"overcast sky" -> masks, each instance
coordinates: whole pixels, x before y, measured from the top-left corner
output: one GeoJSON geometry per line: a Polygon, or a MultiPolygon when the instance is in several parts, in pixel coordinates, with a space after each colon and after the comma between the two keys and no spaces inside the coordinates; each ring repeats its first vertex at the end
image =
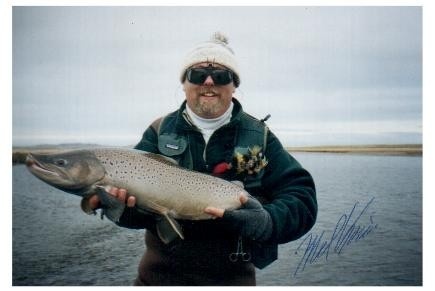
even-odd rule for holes
{"type": "Polygon", "coordinates": [[[195,44],[209,39],[213,32],[220,31],[227,35],[241,67],[241,85],[235,94],[243,104],[245,111],[259,118],[272,114],[268,124],[286,146],[337,144],[422,143],[422,12],[420,7],[331,7],[61,7],[13,7],[13,145],[72,143],[79,142],[113,145],[132,145],[138,142],[144,130],[156,118],[178,108],[184,98],[179,78],[180,65],[183,57],[195,44]]]}

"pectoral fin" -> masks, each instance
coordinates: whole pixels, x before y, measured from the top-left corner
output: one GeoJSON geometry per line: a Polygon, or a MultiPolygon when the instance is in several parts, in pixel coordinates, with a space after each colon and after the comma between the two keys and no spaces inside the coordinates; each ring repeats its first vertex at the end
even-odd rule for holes
{"type": "Polygon", "coordinates": [[[102,207],[102,217],[105,216],[114,222],[119,222],[119,220],[126,206],[125,204],[120,201],[115,197],[107,192],[105,188],[101,186],[97,186],[97,194],[100,200],[102,207]]]}
{"type": "Polygon", "coordinates": [[[87,214],[96,214],[95,209],[94,211],[90,205],[89,201],[90,197],[83,197],[81,201],[81,205],[80,205],[82,210],[87,214]]]}
{"type": "Polygon", "coordinates": [[[167,214],[163,214],[165,215],[160,216],[158,220],[156,225],[157,233],[160,239],[166,244],[168,244],[174,240],[178,238],[184,239],[183,233],[181,228],[178,222],[167,214]]]}

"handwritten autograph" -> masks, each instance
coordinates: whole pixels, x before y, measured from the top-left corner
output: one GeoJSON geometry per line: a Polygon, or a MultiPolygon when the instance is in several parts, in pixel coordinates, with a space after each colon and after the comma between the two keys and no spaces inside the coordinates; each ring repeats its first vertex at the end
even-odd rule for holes
{"type": "Polygon", "coordinates": [[[334,230],[330,238],[325,238],[325,231],[322,231],[320,235],[311,233],[304,238],[296,250],[295,254],[298,254],[298,251],[305,249],[304,253],[296,268],[293,276],[295,276],[299,273],[303,272],[308,264],[312,264],[323,258],[326,262],[328,260],[328,256],[332,253],[339,255],[348,247],[352,244],[365,238],[377,228],[378,224],[374,222],[372,214],[369,214],[369,223],[365,224],[361,223],[361,219],[364,215],[368,215],[369,208],[373,203],[376,197],[373,197],[358,214],[356,210],[359,205],[359,201],[355,203],[350,213],[341,215],[335,226],[334,230]]]}

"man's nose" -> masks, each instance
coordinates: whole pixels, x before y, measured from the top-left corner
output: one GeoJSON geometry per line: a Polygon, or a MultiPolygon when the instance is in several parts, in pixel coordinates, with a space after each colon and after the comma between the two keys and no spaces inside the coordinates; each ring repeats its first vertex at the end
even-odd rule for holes
{"type": "Polygon", "coordinates": [[[209,86],[213,86],[214,84],[214,82],[211,76],[210,75],[208,76],[207,77],[204,82],[203,85],[209,86]]]}

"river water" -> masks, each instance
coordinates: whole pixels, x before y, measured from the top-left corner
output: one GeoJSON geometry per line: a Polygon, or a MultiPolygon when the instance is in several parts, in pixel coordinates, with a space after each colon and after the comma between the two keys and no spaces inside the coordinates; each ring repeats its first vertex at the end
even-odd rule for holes
{"type": "MultiPolygon", "coordinates": [[[[422,285],[422,157],[299,153],[294,155],[313,176],[316,183],[319,208],[317,223],[310,232],[299,240],[279,246],[279,259],[261,271],[257,269],[257,284],[272,286],[307,285],[321,286],[342,285],[349,286],[362,285],[366,286],[381,285],[395,286],[400,285],[422,285]]],[[[131,285],[136,275],[139,261],[144,249],[143,231],[120,228],[106,219],[101,221],[97,216],[84,215],[79,206],[80,198],[64,193],[38,180],[28,172],[23,165],[13,166],[13,286],[44,285],[99,285],[118,286],[131,285]]]]}

